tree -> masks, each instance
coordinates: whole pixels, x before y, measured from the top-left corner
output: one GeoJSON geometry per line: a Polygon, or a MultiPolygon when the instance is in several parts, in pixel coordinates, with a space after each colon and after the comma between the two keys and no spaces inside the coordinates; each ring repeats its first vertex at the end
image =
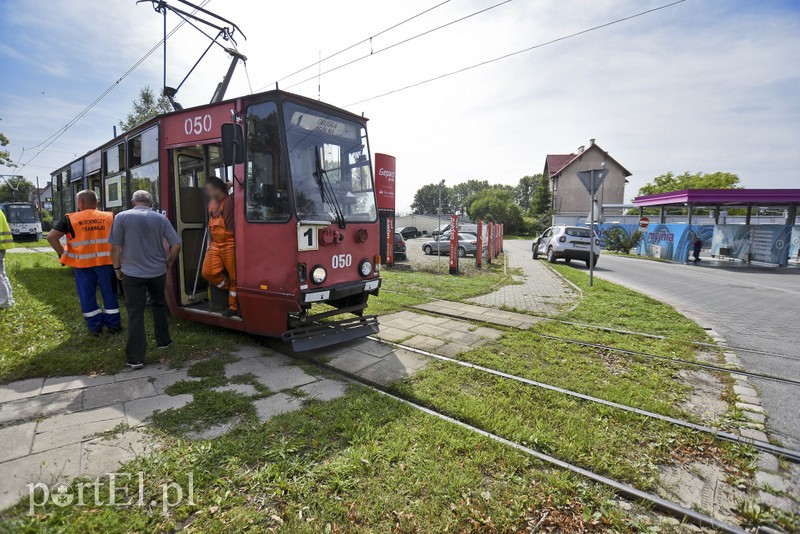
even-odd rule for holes
{"type": "MultiPolygon", "coordinates": [[[[416,192],[411,207],[414,214],[437,214],[439,206],[439,197],[440,185],[437,183],[425,185],[416,192]]],[[[451,201],[451,191],[448,187],[441,186],[441,205],[443,214],[451,213],[452,206],[451,201]]]]}
{"type": "Polygon", "coordinates": [[[507,234],[519,233],[524,227],[522,211],[515,201],[515,193],[514,188],[508,186],[504,188],[494,188],[486,189],[472,195],[468,201],[467,213],[472,220],[484,220],[503,223],[507,234]]]}
{"type": "MultiPolygon", "coordinates": [[[[6,150],[0,149],[0,166],[14,167],[16,166],[11,159],[10,152],[6,150]]],[[[0,131],[0,147],[6,147],[10,142],[6,136],[0,131]]]]}
{"type": "Polygon", "coordinates": [[[610,251],[618,253],[628,254],[630,250],[638,246],[640,240],[643,234],[637,230],[633,232],[629,237],[622,228],[611,228],[605,235],[605,248],[610,251]]]}
{"type": "Polygon", "coordinates": [[[541,174],[535,175],[536,181],[536,185],[531,202],[530,211],[531,215],[535,217],[550,216],[552,212],[552,202],[551,197],[550,182],[548,178],[541,174]]]}
{"type": "Polygon", "coordinates": [[[35,189],[35,185],[20,175],[4,177],[2,185],[0,185],[0,202],[11,202],[15,201],[22,202],[29,202],[31,194],[35,189]]]}
{"type": "Polygon", "coordinates": [[[466,182],[453,185],[450,189],[450,193],[451,205],[454,211],[462,215],[466,213],[467,201],[470,196],[483,190],[491,187],[488,181],[484,180],[483,181],[471,179],[466,182]]]}
{"type": "Polygon", "coordinates": [[[165,95],[161,95],[157,97],[155,92],[148,85],[139,90],[138,98],[132,101],[132,109],[125,120],[119,122],[120,127],[125,131],[129,130],[157,115],[173,111],[171,104],[165,95]]]}
{"type": "Polygon", "coordinates": [[[537,180],[538,175],[530,176],[526,175],[520,179],[515,191],[515,200],[522,210],[527,213],[531,211],[531,206],[538,181],[537,180]]]}
{"type": "Polygon", "coordinates": [[[696,174],[692,174],[687,171],[680,175],[675,175],[671,172],[658,176],[651,182],[639,189],[638,194],[640,196],[688,189],[737,189],[740,181],[736,174],[725,172],[717,172],[706,174],[701,172],[696,174]]]}

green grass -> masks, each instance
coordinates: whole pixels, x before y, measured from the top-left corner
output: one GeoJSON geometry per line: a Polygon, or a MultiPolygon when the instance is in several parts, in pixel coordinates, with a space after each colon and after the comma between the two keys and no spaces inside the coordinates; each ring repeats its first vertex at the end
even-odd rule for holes
{"type": "MultiPolygon", "coordinates": [[[[6,254],[6,268],[13,288],[16,306],[0,312],[0,337],[3,341],[0,350],[0,383],[31,377],[39,377],[112,373],[124,368],[124,335],[95,337],[88,332],[80,311],[72,269],[60,265],[53,254],[6,254]]],[[[227,350],[248,337],[230,331],[189,322],[170,319],[170,331],[175,343],[169,351],[169,363],[175,365],[207,355],[213,350],[227,350]]],[[[146,359],[146,363],[153,363],[166,356],[151,343],[146,359]]],[[[148,339],[153,340],[148,310],[146,320],[148,339]]],[[[125,307],[121,305],[124,325],[126,320],[125,307]]]]}
{"type": "Polygon", "coordinates": [[[311,403],[305,411],[278,416],[265,425],[258,424],[248,415],[235,431],[214,441],[192,442],[175,439],[163,450],[125,466],[126,472],[145,472],[145,501],[146,507],[44,507],[33,517],[27,517],[27,502],[0,515],[9,529],[21,532],[158,532],[182,529],[197,532],[257,532],[274,529],[284,532],[507,532],[531,529],[547,511],[547,525],[564,529],[590,521],[620,531],[630,531],[643,526],[614,505],[612,492],[561,470],[553,470],[523,454],[427,415],[357,386],[348,396],[328,403],[311,403]],[[192,471],[197,498],[194,505],[185,504],[161,514],[161,484],[171,481],[185,482],[192,471]]]}
{"type": "MultiPolygon", "coordinates": [[[[197,350],[183,355],[184,360],[205,353],[218,343],[224,348],[189,368],[192,379],[168,387],[168,394],[194,393],[194,401],[180,409],[157,413],[154,425],[166,447],[124,467],[130,472],[145,471],[145,502],[156,501],[156,507],[44,507],[33,518],[27,516],[27,502],[0,515],[0,520],[16,531],[110,532],[187,530],[201,532],[281,531],[286,532],[509,532],[531,530],[547,513],[542,529],[570,532],[589,527],[622,532],[648,530],[647,519],[614,506],[611,491],[368,390],[354,385],[346,396],[331,402],[305,401],[307,408],[259,424],[245,396],[211,391],[222,384],[252,383],[253,376],[224,377],[224,365],[232,360],[223,349],[241,336],[180,322],[185,340],[196,340],[197,350]],[[199,496],[195,505],[183,504],[162,516],[160,483],[183,480],[192,471],[199,496]],[[230,434],[214,440],[193,442],[183,439],[185,432],[201,430],[234,417],[242,422],[230,434]]],[[[725,464],[735,476],[747,478],[753,450],[714,442],[710,437],[444,362],[434,362],[413,377],[394,385],[394,392],[469,423],[583,467],[650,490],[657,482],[659,465],[695,457],[725,464]]],[[[463,359],[530,378],[664,414],[686,417],[680,406],[688,388],[675,369],[665,363],[624,358],[612,353],[541,338],[537,333],[574,337],[666,355],[694,357],[692,345],[603,332],[545,321],[530,331],[506,329],[504,337],[459,356],[463,359]]],[[[584,298],[566,319],[664,334],[679,340],[704,339],[704,332],[670,307],[601,280],[588,292],[585,272],[556,267],[584,290],[584,298]]],[[[434,298],[459,300],[486,292],[509,281],[498,264],[477,277],[453,277],[425,272],[384,271],[384,291],[370,303],[370,312],[388,313],[434,298]]],[[[51,321],[79,312],[74,297],[59,289],[69,271],[30,263],[50,259],[13,259],[15,280],[28,279],[21,287],[51,321]]],[[[69,358],[91,367],[78,350],[80,332],[74,329],[68,338],[69,358]]]]}
{"type": "Polygon", "coordinates": [[[49,243],[45,238],[40,240],[26,241],[14,241],[14,248],[25,248],[46,247],[50,247],[49,243]]]}
{"type": "Polygon", "coordinates": [[[462,267],[465,275],[455,276],[423,270],[412,271],[388,270],[382,271],[382,289],[379,296],[370,300],[368,313],[383,314],[400,311],[405,307],[417,305],[435,299],[442,299],[460,301],[493,291],[504,285],[514,283],[510,274],[504,274],[501,260],[479,270],[474,267],[474,263],[466,262],[462,267]]]}

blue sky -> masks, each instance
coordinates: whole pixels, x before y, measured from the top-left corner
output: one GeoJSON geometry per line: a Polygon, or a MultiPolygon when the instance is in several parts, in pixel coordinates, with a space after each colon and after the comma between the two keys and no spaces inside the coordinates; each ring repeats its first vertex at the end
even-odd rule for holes
{"type": "MultiPolygon", "coordinates": [[[[735,171],[748,187],[800,187],[800,1],[746,2],[723,0],[688,0],[680,5],[446,79],[349,108],[370,118],[371,150],[395,155],[398,160],[398,209],[409,206],[417,187],[444,178],[451,184],[473,178],[513,184],[523,175],[541,172],[546,153],[569,153],[593,138],[633,173],[626,197],[631,198],[639,187],[663,171],[735,171]]],[[[12,156],[25,163],[36,152],[32,148],[75,116],[160,39],[161,19],[150,7],[127,0],[92,1],[80,0],[1,0],[0,11],[5,25],[0,42],[0,56],[6,75],[0,88],[0,130],[10,138],[12,156]]],[[[435,75],[666,3],[647,0],[514,0],[506,5],[321,77],[321,99],[342,106],[435,75]]],[[[273,84],[276,79],[439,2],[434,0],[374,1],[365,0],[266,2],[259,0],[211,0],[207,7],[237,22],[249,38],[238,43],[249,59],[247,68],[254,89],[273,84]]],[[[52,170],[112,137],[112,126],[126,114],[140,86],[161,86],[162,62],[159,50],[69,131],[22,170],[25,177],[46,180],[52,170]]],[[[428,14],[372,40],[374,50],[493,4],[498,0],[453,0],[428,14]]],[[[224,53],[215,49],[182,89],[179,100],[190,106],[208,101],[228,62],[224,53]]],[[[169,40],[169,84],[177,84],[205,46],[204,36],[185,26],[169,40]]],[[[238,69],[228,96],[251,92],[244,69],[238,69]]],[[[323,70],[369,52],[369,45],[363,45],[323,65],[323,70]]],[[[290,90],[317,97],[316,79],[290,90]]],[[[313,69],[281,84],[284,88],[315,73],[313,69]]],[[[179,21],[171,15],[170,28],[179,21]]]]}

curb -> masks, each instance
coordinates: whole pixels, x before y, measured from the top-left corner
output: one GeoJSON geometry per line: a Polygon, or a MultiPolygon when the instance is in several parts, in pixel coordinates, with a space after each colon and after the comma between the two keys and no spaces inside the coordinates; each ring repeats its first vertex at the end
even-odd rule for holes
{"type": "MultiPolygon", "coordinates": [[[[758,502],[763,505],[779,509],[787,514],[800,513],[800,503],[784,495],[777,495],[788,493],[790,486],[787,475],[781,472],[780,465],[777,457],[767,452],[761,451],[758,455],[754,480],[758,493],[758,502]]],[[[730,376],[735,380],[733,388],[736,398],[735,407],[741,411],[748,420],[740,425],[738,432],[742,437],[758,440],[769,441],[766,429],[767,414],[762,405],[760,396],[756,388],[745,376],[731,372],[730,376]]],[[[707,333],[722,350],[727,364],[742,368],[742,363],[738,356],[730,349],[726,350],[727,341],[713,329],[707,329],[707,333]]]]}

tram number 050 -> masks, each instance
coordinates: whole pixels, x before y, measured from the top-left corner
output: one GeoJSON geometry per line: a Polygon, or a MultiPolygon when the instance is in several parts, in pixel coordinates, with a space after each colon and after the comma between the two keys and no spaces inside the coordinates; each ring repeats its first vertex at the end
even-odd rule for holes
{"type": "Polygon", "coordinates": [[[352,254],[340,254],[332,256],[332,268],[335,269],[351,267],[352,265],[352,254]]]}
{"type": "Polygon", "coordinates": [[[184,128],[186,136],[194,134],[197,135],[210,132],[212,128],[212,117],[208,114],[200,115],[193,117],[189,117],[185,119],[184,128]]]}

